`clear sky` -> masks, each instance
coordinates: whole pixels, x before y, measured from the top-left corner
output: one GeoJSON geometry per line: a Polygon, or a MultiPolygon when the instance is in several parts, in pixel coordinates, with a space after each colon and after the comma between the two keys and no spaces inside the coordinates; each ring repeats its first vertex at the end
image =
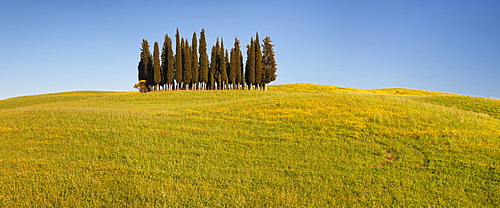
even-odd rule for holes
{"type": "Polygon", "coordinates": [[[92,0],[82,1],[50,0],[0,0],[0,99],[24,95],[80,90],[135,91],[132,86],[137,80],[137,68],[142,38],[148,39],[151,46],[157,40],[161,45],[165,34],[174,35],[177,27],[183,36],[190,40],[193,33],[205,28],[209,46],[214,45],[216,37],[224,37],[226,49],[233,44],[234,37],[238,37],[244,47],[258,30],[260,37],[270,36],[275,44],[276,59],[278,63],[278,77],[274,84],[309,83],[358,88],[377,88],[400,87],[448,92],[476,96],[500,98],[500,1],[414,0],[355,0],[351,1],[319,0],[298,1],[288,0],[235,0],[129,1],[92,0]]]}

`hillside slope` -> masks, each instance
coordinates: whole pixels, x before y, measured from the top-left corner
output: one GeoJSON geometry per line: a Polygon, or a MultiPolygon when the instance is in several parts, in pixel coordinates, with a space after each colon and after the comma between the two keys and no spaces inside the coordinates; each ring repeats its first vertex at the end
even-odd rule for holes
{"type": "Polygon", "coordinates": [[[443,93],[403,89],[364,90],[300,84],[269,86],[269,92],[241,91],[197,91],[148,93],[72,92],[14,98],[0,101],[0,167],[0,207],[34,206],[201,206],[214,207],[241,206],[292,207],[361,206],[500,206],[500,139],[499,100],[467,97],[443,93]]]}

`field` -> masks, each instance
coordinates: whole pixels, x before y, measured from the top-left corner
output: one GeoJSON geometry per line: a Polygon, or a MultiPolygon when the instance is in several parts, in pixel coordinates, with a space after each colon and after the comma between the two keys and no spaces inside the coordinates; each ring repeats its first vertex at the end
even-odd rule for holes
{"type": "Polygon", "coordinates": [[[193,91],[140,93],[130,92],[71,92],[21,97],[0,100],[0,207],[174,207],[178,206],[199,207],[344,207],[417,206],[500,207],[500,100],[407,89],[366,90],[303,84],[269,86],[269,91],[193,91]]]}

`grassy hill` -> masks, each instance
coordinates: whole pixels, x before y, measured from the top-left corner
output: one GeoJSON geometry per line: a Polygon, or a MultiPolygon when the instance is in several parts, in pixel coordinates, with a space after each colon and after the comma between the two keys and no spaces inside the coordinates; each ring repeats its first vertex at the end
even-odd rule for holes
{"type": "Polygon", "coordinates": [[[437,206],[500,207],[500,100],[470,97],[444,93],[405,89],[365,90],[303,84],[269,86],[269,92],[243,91],[198,91],[147,93],[89,92],[72,92],[20,97],[0,101],[0,207],[39,206],[70,207],[91,206],[121,207],[125,206],[282,207],[371,206],[437,206]]]}

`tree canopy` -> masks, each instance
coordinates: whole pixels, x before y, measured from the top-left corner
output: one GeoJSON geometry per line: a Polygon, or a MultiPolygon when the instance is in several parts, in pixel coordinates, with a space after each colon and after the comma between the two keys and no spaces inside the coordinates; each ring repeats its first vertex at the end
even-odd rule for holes
{"type": "Polygon", "coordinates": [[[246,62],[243,64],[243,53],[241,52],[239,39],[235,37],[232,49],[225,49],[223,38],[217,38],[215,43],[211,48],[211,55],[209,56],[207,47],[205,29],[201,29],[199,41],[195,31],[190,44],[187,38],[181,37],[178,28],[175,35],[175,52],[173,49],[173,43],[168,34],[165,35],[160,57],[159,43],[155,41],[153,53],[151,55],[149,43],[146,39],[142,39],[140,58],[138,65],[138,80],[145,83],[146,88],[143,92],[162,89],[167,90],[217,90],[236,89],[267,90],[267,84],[276,80],[277,65],[275,59],[274,45],[269,36],[262,40],[264,44],[260,44],[259,34],[250,38],[250,42],[247,46],[246,57],[246,62]]]}

